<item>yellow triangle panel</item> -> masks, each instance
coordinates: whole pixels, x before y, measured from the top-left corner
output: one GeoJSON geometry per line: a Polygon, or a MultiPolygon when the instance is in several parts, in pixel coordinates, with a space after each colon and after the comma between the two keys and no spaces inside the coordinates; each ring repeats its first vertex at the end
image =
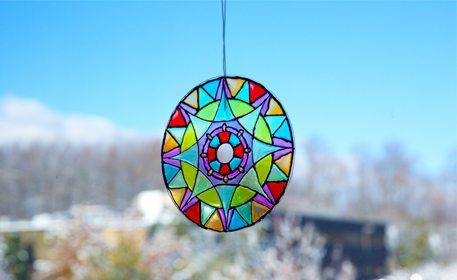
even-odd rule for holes
{"type": "Polygon", "coordinates": [[[232,96],[236,96],[244,82],[244,80],[242,79],[236,78],[238,79],[231,78],[227,78],[226,80],[232,96]]]}
{"type": "Polygon", "coordinates": [[[292,158],[292,153],[288,153],[280,158],[275,162],[278,167],[287,175],[289,175],[291,166],[292,158]]]}
{"type": "Polygon", "coordinates": [[[284,113],[281,107],[277,101],[272,97],[270,100],[270,103],[268,109],[266,113],[266,115],[283,115],[284,113]]]}
{"type": "Polygon", "coordinates": [[[190,106],[196,109],[198,109],[198,95],[197,90],[194,90],[193,92],[188,95],[188,97],[184,100],[184,104],[185,103],[190,106]]]}
{"type": "Polygon", "coordinates": [[[178,189],[169,189],[170,192],[174,200],[178,206],[180,206],[183,198],[186,191],[186,188],[180,188],[178,189]]]}
{"type": "Polygon", "coordinates": [[[166,131],[165,136],[164,144],[163,148],[163,152],[167,152],[179,146],[179,145],[176,141],[170,134],[168,131],[166,131]]]}
{"type": "Polygon", "coordinates": [[[212,229],[218,231],[223,231],[223,227],[222,222],[219,216],[218,211],[215,211],[211,217],[209,219],[205,225],[207,228],[212,229]]]}
{"type": "Polygon", "coordinates": [[[256,222],[257,221],[269,211],[269,210],[270,209],[265,206],[254,201],[252,203],[252,222],[256,222]]]}

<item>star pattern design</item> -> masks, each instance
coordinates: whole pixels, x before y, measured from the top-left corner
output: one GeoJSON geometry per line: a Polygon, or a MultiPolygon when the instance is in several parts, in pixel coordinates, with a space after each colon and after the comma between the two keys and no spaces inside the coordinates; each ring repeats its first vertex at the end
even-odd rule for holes
{"type": "Polygon", "coordinates": [[[293,160],[294,146],[290,123],[279,101],[261,85],[249,79],[237,77],[220,77],[196,87],[178,104],[170,119],[164,136],[162,148],[162,160],[163,174],[167,189],[176,205],[184,215],[199,226],[216,231],[234,231],[254,224],[267,214],[280,200],[288,183],[293,160]]]}

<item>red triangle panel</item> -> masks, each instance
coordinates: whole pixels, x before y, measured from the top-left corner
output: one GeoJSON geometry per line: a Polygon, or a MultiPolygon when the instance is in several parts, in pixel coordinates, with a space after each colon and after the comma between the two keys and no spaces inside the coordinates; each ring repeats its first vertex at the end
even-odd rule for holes
{"type": "Polygon", "coordinates": [[[186,216],[195,223],[198,224],[200,224],[200,214],[201,216],[200,201],[189,208],[185,213],[186,216]]]}
{"type": "Polygon", "coordinates": [[[187,125],[185,120],[180,109],[178,108],[173,114],[170,121],[169,126],[172,127],[183,127],[187,125]]]}
{"type": "Polygon", "coordinates": [[[267,185],[276,202],[277,202],[283,193],[287,184],[287,182],[283,181],[285,182],[268,182],[267,185]]]}
{"type": "Polygon", "coordinates": [[[249,83],[250,101],[251,103],[258,99],[259,98],[266,93],[266,91],[261,85],[251,82],[249,83]]]}

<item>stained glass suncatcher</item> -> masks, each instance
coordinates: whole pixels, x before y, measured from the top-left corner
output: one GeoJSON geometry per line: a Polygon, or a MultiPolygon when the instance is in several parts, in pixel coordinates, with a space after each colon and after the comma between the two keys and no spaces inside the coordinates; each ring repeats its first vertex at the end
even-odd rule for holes
{"type": "Polygon", "coordinates": [[[294,146],[290,124],[284,110],[278,100],[260,84],[246,78],[234,77],[221,77],[204,83],[191,90],[178,105],[172,114],[165,132],[162,149],[162,163],[164,179],[168,190],[176,205],[186,217],[201,227],[217,231],[234,231],[254,224],[264,217],[279,201],[284,192],[288,182],[293,160],[294,146]]]}

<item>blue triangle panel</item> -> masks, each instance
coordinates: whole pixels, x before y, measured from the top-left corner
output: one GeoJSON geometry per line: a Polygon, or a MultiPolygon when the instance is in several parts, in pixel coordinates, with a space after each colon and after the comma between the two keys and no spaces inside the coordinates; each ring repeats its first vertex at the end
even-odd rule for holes
{"type": "Polygon", "coordinates": [[[225,94],[223,94],[217,111],[216,115],[214,119],[216,121],[227,121],[231,120],[235,118],[232,112],[226,97],[225,94]]]}
{"type": "Polygon", "coordinates": [[[164,171],[167,183],[169,183],[177,173],[179,170],[179,168],[171,165],[169,164],[164,164],[164,171]]]}
{"type": "Polygon", "coordinates": [[[232,198],[233,195],[235,190],[235,186],[227,185],[223,185],[221,186],[217,186],[216,189],[220,197],[224,210],[224,211],[226,214],[227,215],[232,198]]]}
{"type": "Polygon", "coordinates": [[[185,151],[173,157],[174,159],[178,159],[186,162],[198,168],[198,142],[191,147],[185,151]]]}
{"type": "Polygon", "coordinates": [[[219,84],[219,80],[215,80],[213,81],[208,83],[203,86],[203,87],[209,94],[211,96],[214,98],[216,97],[216,95],[218,88],[219,84]]]}
{"type": "Polygon", "coordinates": [[[264,143],[255,139],[253,139],[253,143],[252,148],[253,158],[254,162],[256,162],[263,158],[265,156],[272,153],[282,149],[283,148],[272,145],[264,143]]]}
{"type": "Polygon", "coordinates": [[[247,81],[246,80],[236,96],[236,98],[244,101],[248,103],[250,102],[249,99],[249,82],[247,81]]]}
{"type": "Polygon", "coordinates": [[[210,103],[214,101],[213,99],[204,89],[200,88],[199,87],[198,93],[199,91],[199,100],[198,98],[199,103],[199,107],[201,108],[210,103]]]}
{"type": "Polygon", "coordinates": [[[285,116],[266,116],[265,119],[268,124],[269,127],[272,134],[277,130],[285,119],[285,116]]]}
{"type": "Polygon", "coordinates": [[[289,125],[287,120],[285,120],[280,127],[274,134],[274,136],[280,138],[291,141],[291,134],[289,125]]]}
{"type": "Polygon", "coordinates": [[[246,226],[247,224],[237,211],[234,211],[233,214],[231,221],[230,220],[229,230],[236,230],[246,226]]]}
{"type": "Polygon", "coordinates": [[[238,119],[239,123],[252,135],[256,124],[261,110],[261,106],[258,107],[258,108],[246,115],[238,119]]]}

